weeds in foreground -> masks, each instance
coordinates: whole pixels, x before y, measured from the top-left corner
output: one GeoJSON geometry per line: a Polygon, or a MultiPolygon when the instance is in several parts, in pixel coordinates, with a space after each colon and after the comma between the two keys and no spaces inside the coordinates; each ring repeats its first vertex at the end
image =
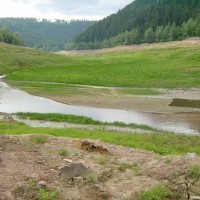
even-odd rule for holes
{"type": "Polygon", "coordinates": [[[119,169],[122,173],[123,172],[127,169],[132,169],[133,167],[133,165],[132,164],[122,163],[121,163],[119,167],[119,169]]]}
{"type": "Polygon", "coordinates": [[[99,182],[98,177],[94,174],[92,174],[87,177],[87,181],[90,183],[97,184],[99,182]]]}
{"type": "Polygon", "coordinates": [[[55,189],[51,191],[48,191],[44,189],[40,189],[39,192],[39,199],[42,200],[53,200],[58,197],[60,192],[59,189],[55,189]]]}
{"type": "Polygon", "coordinates": [[[28,183],[28,186],[33,187],[35,187],[37,185],[37,181],[33,179],[29,179],[27,183],[28,183]]]}
{"type": "Polygon", "coordinates": [[[138,199],[139,200],[165,200],[170,198],[174,195],[173,194],[170,189],[166,188],[168,187],[158,185],[147,191],[142,192],[139,196],[138,199]]]}
{"type": "Polygon", "coordinates": [[[24,142],[25,146],[26,146],[31,149],[36,147],[37,144],[43,144],[48,141],[48,135],[39,134],[37,135],[33,135],[28,138],[29,139],[24,140],[24,142]]]}
{"type": "Polygon", "coordinates": [[[41,135],[43,134],[39,135],[35,135],[31,136],[29,140],[30,140],[31,143],[39,144],[43,144],[48,141],[48,136],[46,135],[41,135]]]}
{"type": "Polygon", "coordinates": [[[77,124],[81,124],[100,125],[109,125],[123,127],[138,128],[146,130],[154,130],[154,129],[145,125],[130,124],[126,124],[122,122],[116,122],[110,123],[98,121],[88,117],[71,115],[66,114],[52,113],[47,113],[49,114],[43,113],[45,114],[37,113],[18,113],[16,114],[19,118],[24,119],[37,120],[57,122],[63,122],[77,124]]]}
{"type": "Polygon", "coordinates": [[[131,164],[125,163],[121,163],[118,169],[122,172],[126,170],[127,169],[132,169],[134,172],[136,176],[138,176],[142,175],[141,169],[141,165],[138,163],[131,164]]]}
{"type": "Polygon", "coordinates": [[[59,149],[58,152],[58,153],[61,157],[65,157],[69,155],[69,152],[65,149],[61,148],[63,149],[59,149]]]}
{"type": "Polygon", "coordinates": [[[96,159],[97,163],[103,165],[108,165],[109,163],[109,158],[106,156],[101,156],[97,158],[96,159]]]}

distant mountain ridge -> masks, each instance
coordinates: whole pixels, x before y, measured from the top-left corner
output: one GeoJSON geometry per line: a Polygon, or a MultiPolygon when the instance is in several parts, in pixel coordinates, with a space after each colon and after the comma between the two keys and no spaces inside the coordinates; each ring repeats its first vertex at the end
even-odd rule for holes
{"type": "Polygon", "coordinates": [[[170,41],[176,40],[180,40],[191,37],[195,37],[200,36],[200,0],[135,0],[124,8],[116,13],[100,21],[95,23],[91,26],[85,31],[75,38],[74,43],[66,46],[67,49],[92,49],[110,47],[120,45],[146,43],[170,41]]]}
{"type": "Polygon", "coordinates": [[[38,21],[37,19],[33,18],[0,18],[0,28],[7,27],[10,31],[14,32],[18,32],[22,37],[24,41],[24,45],[28,47],[37,48],[49,51],[54,51],[63,50],[66,43],[70,42],[78,35],[85,30],[91,25],[95,22],[94,21],[78,20],[73,20],[69,22],[62,20],[57,20],[53,22],[46,20],[38,21]]]}

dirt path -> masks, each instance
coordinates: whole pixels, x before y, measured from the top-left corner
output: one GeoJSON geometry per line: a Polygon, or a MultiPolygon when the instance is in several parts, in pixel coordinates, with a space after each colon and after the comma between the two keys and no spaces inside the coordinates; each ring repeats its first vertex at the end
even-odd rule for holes
{"type": "MultiPolygon", "coordinates": [[[[109,152],[104,154],[97,149],[89,151],[79,145],[83,141],[68,138],[54,137],[50,136],[26,135],[11,136],[7,135],[0,135],[0,199],[3,200],[38,200],[38,194],[42,186],[47,192],[59,188],[60,197],[56,200],[87,200],[91,199],[100,200],[120,200],[124,198],[131,200],[135,199],[140,192],[150,188],[158,184],[168,183],[166,179],[176,173],[183,173],[192,165],[200,164],[200,157],[190,154],[183,156],[160,156],[155,153],[103,143],[99,141],[95,141],[92,145],[101,146],[109,152]],[[80,163],[88,169],[93,171],[94,175],[85,180],[80,177],[72,180],[68,180],[61,175],[59,170],[63,167],[72,165],[68,162],[76,163],[80,163]],[[66,150],[66,155],[60,153],[62,149],[66,150]]],[[[89,140],[86,144],[93,141],[89,140]]]]}

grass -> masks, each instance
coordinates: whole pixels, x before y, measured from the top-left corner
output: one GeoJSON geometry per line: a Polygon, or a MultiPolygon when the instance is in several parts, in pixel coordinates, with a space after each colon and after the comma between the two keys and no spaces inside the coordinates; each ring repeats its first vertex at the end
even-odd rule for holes
{"type": "Polygon", "coordinates": [[[96,158],[96,162],[99,164],[104,165],[108,165],[109,163],[109,157],[105,156],[101,156],[98,158],[96,158]]]}
{"type": "Polygon", "coordinates": [[[62,122],[78,124],[82,124],[99,125],[113,125],[121,127],[140,128],[146,130],[154,130],[154,129],[145,125],[130,124],[126,124],[122,122],[117,122],[111,123],[101,122],[88,117],[71,115],[63,114],[58,114],[50,113],[46,114],[36,113],[17,113],[16,115],[21,118],[23,119],[38,120],[47,121],[58,122],[62,122]]]}
{"type": "Polygon", "coordinates": [[[141,169],[141,165],[138,163],[131,164],[125,163],[121,163],[119,166],[119,170],[122,172],[126,171],[126,169],[132,169],[134,172],[136,176],[138,176],[142,175],[141,169]]]}
{"type": "Polygon", "coordinates": [[[87,179],[88,182],[93,184],[97,184],[99,182],[98,177],[94,174],[92,174],[88,176],[87,179]]]}
{"type": "Polygon", "coordinates": [[[125,169],[132,169],[133,167],[133,165],[131,164],[125,163],[121,163],[119,167],[119,170],[123,172],[127,170],[125,169]]]}
{"type": "Polygon", "coordinates": [[[167,133],[157,134],[159,133],[151,134],[125,134],[113,132],[109,132],[101,130],[94,130],[90,131],[86,130],[68,129],[63,129],[41,128],[33,128],[28,126],[21,123],[12,123],[0,122],[0,134],[38,134],[39,137],[42,134],[47,134],[55,136],[69,137],[74,138],[84,138],[97,140],[99,139],[104,142],[123,146],[135,148],[142,149],[155,152],[162,155],[172,155],[185,154],[189,152],[193,152],[200,156],[200,137],[196,136],[178,135],[167,133]]]}
{"type": "Polygon", "coordinates": [[[46,135],[34,135],[30,137],[30,142],[32,143],[39,144],[43,144],[48,141],[48,136],[46,135]]]}
{"type": "Polygon", "coordinates": [[[7,81],[8,84],[26,91],[31,94],[39,96],[68,96],[66,97],[73,96],[83,95],[86,96],[109,95],[113,95],[111,91],[114,91],[116,95],[159,95],[164,94],[154,89],[134,88],[108,88],[110,87],[104,88],[97,88],[84,86],[76,85],[72,85],[65,83],[42,82],[31,81],[7,81]]]}
{"type": "Polygon", "coordinates": [[[166,200],[173,196],[173,193],[167,188],[163,186],[156,186],[148,191],[142,192],[139,196],[138,200],[166,200]]]}
{"type": "Polygon", "coordinates": [[[31,136],[28,140],[24,140],[24,144],[29,148],[31,148],[31,149],[36,147],[36,145],[43,144],[48,141],[48,135],[44,134],[35,134],[31,136]]]}
{"type": "Polygon", "coordinates": [[[53,200],[57,197],[59,196],[60,191],[57,189],[53,189],[55,190],[48,191],[44,189],[40,189],[39,192],[39,199],[42,200],[53,200]]]}
{"type": "Polygon", "coordinates": [[[61,148],[63,149],[59,149],[58,153],[61,157],[65,157],[69,155],[69,152],[65,149],[61,148]]]}
{"type": "Polygon", "coordinates": [[[120,52],[102,53],[101,56],[96,57],[93,55],[74,57],[70,57],[19,47],[17,47],[0,43],[0,61],[1,66],[0,73],[9,74],[5,79],[9,80],[45,82],[51,82],[73,84],[95,85],[106,86],[136,87],[139,88],[181,88],[200,87],[200,72],[199,68],[200,56],[200,47],[198,46],[156,48],[137,51],[133,50],[120,52]]]}
{"type": "Polygon", "coordinates": [[[39,96],[46,96],[44,95],[53,96],[68,96],[83,95],[88,96],[93,95],[93,91],[90,91],[89,89],[79,86],[75,86],[66,84],[58,83],[46,83],[19,81],[8,81],[9,84],[19,88],[23,90],[26,90],[28,93],[39,96]]]}
{"type": "Polygon", "coordinates": [[[33,179],[29,179],[27,182],[29,187],[36,187],[37,185],[37,181],[33,179]]]}

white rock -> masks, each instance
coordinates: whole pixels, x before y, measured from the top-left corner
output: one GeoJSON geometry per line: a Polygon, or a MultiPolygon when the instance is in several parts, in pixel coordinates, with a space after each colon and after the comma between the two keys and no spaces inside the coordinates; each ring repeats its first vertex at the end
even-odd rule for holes
{"type": "Polygon", "coordinates": [[[196,158],[196,153],[187,153],[187,157],[190,159],[192,159],[196,158]]]}
{"type": "Polygon", "coordinates": [[[73,161],[69,159],[64,159],[62,160],[68,163],[72,163],[73,161]]]}
{"type": "Polygon", "coordinates": [[[47,187],[47,183],[45,181],[41,181],[37,184],[40,185],[42,187],[47,187]]]}

